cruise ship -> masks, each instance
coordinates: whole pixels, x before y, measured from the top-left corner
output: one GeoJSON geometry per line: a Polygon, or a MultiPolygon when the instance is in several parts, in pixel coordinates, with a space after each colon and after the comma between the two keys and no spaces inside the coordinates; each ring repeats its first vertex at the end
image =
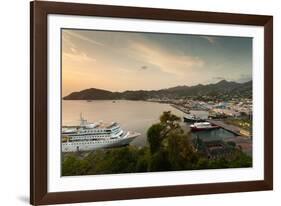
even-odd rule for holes
{"type": "Polygon", "coordinates": [[[93,150],[105,148],[119,147],[122,146],[127,145],[138,136],[140,135],[140,133],[127,131],[127,132],[123,131],[118,123],[114,122],[107,124],[102,122],[88,123],[86,119],[85,120],[80,113],[80,125],[76,126],[62,127],[62,152],[90,151],[93,150]]]}

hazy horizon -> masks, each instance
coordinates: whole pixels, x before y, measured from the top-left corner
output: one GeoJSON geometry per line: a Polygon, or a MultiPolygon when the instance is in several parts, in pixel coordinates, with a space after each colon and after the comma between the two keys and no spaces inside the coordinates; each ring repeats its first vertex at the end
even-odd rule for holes
{"type": "Polygon", "coordinates": [[[167,34],[106,31],[80,30],[62,29],[62,95],[65,96],[72,92],[79,91],[90,88],[94,88],[107,90],[115,92],[120,92],[128,90],[156,90],[180,86],[194,86],[200,84],[207,84],[216,83],[222,80],[233,81],[240,83],[246,82],[252,80],[252,38],[248,37],[236,37],[214,36],[167,34]]]}

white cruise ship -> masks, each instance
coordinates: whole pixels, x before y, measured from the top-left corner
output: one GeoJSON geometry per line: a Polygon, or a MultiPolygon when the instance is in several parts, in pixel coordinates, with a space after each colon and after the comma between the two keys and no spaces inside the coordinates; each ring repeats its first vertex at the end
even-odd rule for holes
{"type": "Polygon", "coordinates": [[[107,124],[101,122],[93,123],[88,123],[80,114],[80,120],[81,122],[79,126],[75,126],[65,127],[62,128],[62,152],[88,151],[104,148],[118,147],[120,146],[127,145],[135,138],[140,135],[140,133],[127,131],[127,132],[123,131],[118,123],[114,122],[107,124]]]}

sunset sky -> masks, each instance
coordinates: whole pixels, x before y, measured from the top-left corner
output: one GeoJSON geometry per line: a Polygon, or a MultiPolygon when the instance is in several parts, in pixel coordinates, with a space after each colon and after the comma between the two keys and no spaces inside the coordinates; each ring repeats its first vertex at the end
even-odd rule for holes
{"type": "Polygon", "coordinates": [[[72,92],[90,88],[97,88],[113,91],[162,89],[182,85],[189,85],[215,83],[223,79],[239,82],[245,82],[251,80],[252,76],[252,38],[190,35],[161,34],[151,33],[115,32],[104,31],[82,30],[63,30],[62,32],[62,95],[64,96],[72,92]]]}

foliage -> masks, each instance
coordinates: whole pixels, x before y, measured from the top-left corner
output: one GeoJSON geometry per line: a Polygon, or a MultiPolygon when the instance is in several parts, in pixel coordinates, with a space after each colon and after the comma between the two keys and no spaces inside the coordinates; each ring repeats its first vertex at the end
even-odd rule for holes
{"type": "Polygon", "coordinates": [[[171,166],[169,161],[168,160],[168,155],[166,151],[162,149],[161,149],[155,153],[151,155],[151,159],[148,172],[149,171],[167,171],[171,170],[171,166]]]}
{"type": "Polygon", "coordinates": [[[119,148],[107,150],[103,150],[91,153],[86,159],[90,162],[91,162],[91,169],[88,174],[103,174],[118,173],[122,173],[135,172],[136,165],[138,160],[138,149],[134,147],[121,147],[123,148],[119,148]]]}
{"type": "Polygon", "coordinates": [[[160,149],[162,140],[163,140],[161,135],[162,129],[163,131],[163,126],[159,123],[151,126],[148,130],[147,135],[147,139],[149,143],[151,153],[153,154],[154,153],[160,149]]]}
{"type": "Polygon", "coordinates": [[[75,155],[71,155],[67,157],[66,157],[63,162],[62,169],[62,174],[63,176],[74,175],[84,175],[88,174],[89,171],[91,167],[90,164],[87,160],[79,160],[75,155]]]}

